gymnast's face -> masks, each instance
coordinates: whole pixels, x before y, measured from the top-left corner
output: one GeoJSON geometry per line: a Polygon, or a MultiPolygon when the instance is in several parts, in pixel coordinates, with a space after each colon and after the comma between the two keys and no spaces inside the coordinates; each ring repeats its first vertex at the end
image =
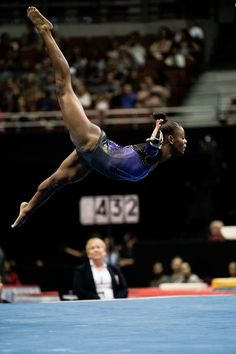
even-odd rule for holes
{"type": "Polygon", "coordinates": [[[94,239],[90,241],[87,246],[87,257],[95,262],[99,260],[103,260],[105,258],[106,254],[106,249],[105,245],[103,241],[99,239],[94,239]]]}
{"type": "Polygon", "coordinates": [[[176,129],[174,133],[171,137],[170,144],[171,142],[172,150],[172,154],[175,156],[179,156],[183,155],[187,146],[187,141],[185,137],[185,132],[183,128],[181,127],[177,129],[176,129]]]}

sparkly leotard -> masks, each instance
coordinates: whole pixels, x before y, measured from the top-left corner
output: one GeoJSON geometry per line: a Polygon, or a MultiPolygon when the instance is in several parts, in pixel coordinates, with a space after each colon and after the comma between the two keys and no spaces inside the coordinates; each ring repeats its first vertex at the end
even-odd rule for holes
{"type": "Polygon", "coordinates": [[[93,151],[81,153],[77,148],[78,156],[84,160],[91,168],[96,170],[102,174],[113,179],[120,180],[138,181],[144,178],[153,170],[160,159],[161,151],[151,146],[149,142],[144,144],[131,145],[127,146],[121,146],[111,140],[107,139],[106,132],[102,131],[97,145],[93,151]]]}

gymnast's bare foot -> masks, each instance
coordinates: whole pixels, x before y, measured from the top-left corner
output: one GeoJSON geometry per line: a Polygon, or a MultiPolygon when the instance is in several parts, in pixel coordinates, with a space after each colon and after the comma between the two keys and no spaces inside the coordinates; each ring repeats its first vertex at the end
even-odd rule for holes
{"type": "Polygon", "coordinates": [[[51,31],[53,27],[52,23],[45,18],[39,11],[36,7],[30,6],[27,10],[27,15],[28,17],[35,26],[40,33],[50,30],[51,31]]]}
{"type": "Polygon", "coordinates": [[[12,228],[16,228],[22,225],[25,221],[29,215],[29,213],[27,209],[28,206],[28,202],[22,202],[20,206],[20,209],[19,214],[17,218],[13,224],[11,226],[12,228]]]}

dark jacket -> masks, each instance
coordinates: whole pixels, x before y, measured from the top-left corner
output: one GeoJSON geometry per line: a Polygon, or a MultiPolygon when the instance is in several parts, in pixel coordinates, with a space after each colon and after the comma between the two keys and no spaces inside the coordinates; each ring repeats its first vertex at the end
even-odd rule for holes
{"type": "MultiPolygon", "coordinates": [[[[94,299],[99,299],[96,289],[95,283],[93,277],[92,270],[89,262],[87,262],[75,268],[73,286],[73,293],[77,296],[79,300],[94,299]]],[[[114,296],[114,298],[126,298],[128,295],[128,290],[126,281],[124,277],[119,268],[112,265],[107,265],[107,268],[111,276],[112,281],[112,285],[114,296]]]]}

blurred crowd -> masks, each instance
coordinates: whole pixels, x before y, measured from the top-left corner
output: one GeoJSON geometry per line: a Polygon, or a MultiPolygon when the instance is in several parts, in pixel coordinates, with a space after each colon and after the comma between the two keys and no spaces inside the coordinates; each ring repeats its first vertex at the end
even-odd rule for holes
{"type": "MultiPolygon", "coordinates": [[[[73,85],[76,93],[85,109],[93,108],[102,111],[112,108],[129,108],[173,106],[180,104],[186,92],[202,68],[204,53],[204,33],[201,27],[192,21],[188,21],[185,28],[175,30],[166,26],[160,27],[156,34],[142,35],[136,31],[123,36],[114,36],[76,37],[66,38],[56,32],[54,34],[59,45],[70,65],[73,85]]],[[[54,111],[58,109],[55,91],[54,78],[49,59],[35,30],[30,23],[26,27],[24,34],[17,38],[12,38],[9,33],[2,33],[0,39],[0,91],[1,97],[0,112],[19,112],[23,114],[19,119],[26,120],[25,112],[48,111],[54,111]]]]}

